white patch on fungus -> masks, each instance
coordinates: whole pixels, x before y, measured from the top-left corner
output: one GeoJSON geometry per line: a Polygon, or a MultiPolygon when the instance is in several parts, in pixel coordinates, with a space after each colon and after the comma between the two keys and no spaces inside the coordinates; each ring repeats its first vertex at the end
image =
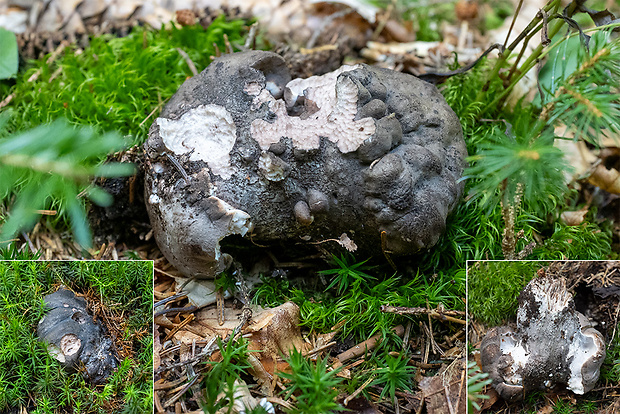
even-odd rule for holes
{"type": "Polygon", "coordinates": [[[61,363],[65,363],[66,362],[66,358],[65,357],[62,353],[60,349],[56,346],[52,344],[48,344],[48,350],[49,354],[61,363]]]}
{"type": "Polygon", "coordinates": [[[550,279],[545,278],[541,278],[538,282],[531,285],[531,292],[534,294],[536,302],[540,303],[539,308],[540,315],[551,313],[558,312],[568,307],[571,296],[566,290],[565,286],[550,279]]]}
{"type": "Polygon", "coordinates": [[[504,355],[508,354],[512,356],[513,360],[513,364],[510,368],[510,375],[505,376],[505,382],[511,385],[522,385],[522,376],[518,373],[525,365],[529,358],[529,354],[525,349],[521,343],[516,341],[512,332],[509,332],[504,334],[500,335],[500,349],[504,355]]]}
{"type": "Polygon", "coordinates": [[[244,92],[249,95],[252,96],[257,96],[262,90],[262,86],[257,82],[249,82],[245,84],[244,88],[244,92]]]}
{"type": "Polygon", "coordinates": [[[357,112],[358,90],[355,84],[348,78],[337,79],[341,73],[353,70],[358,66],[344,66],[335,71],[321,76],[293,80],[286,85],[284,99],[276,99],[266,88],[255,96],[252,107],[256,108],[266,102],[276,118],[272,123],[258,118],[251,123],[251,135],[259,144],[262,150],[267,151],[272,143],[276,143],[283,137],[291,138],[294,148],[303,150],[318,149],[321,137],[326,137],[337,146],[342,153],[354,152],[367,139],[375,133],[375,120],[369,117],[355,120],[357,112]],[[285,108],[294,106],[300,96],[317,107],[317,111],[304,117],[290,116],[285,108]]]}
{"type": "Polygon", "coordinates": [[[286,177],[286,172],[281,165],[273,161],[275,157],[268,152],[262,151],[258,161],[258,168],[261,172],[268,180],[276,182],[284,180],[286,177]]]}
{"type": "Polygon", "coordinates": [[[219,175],[224,179],[230,178],[236,170],[230,163],[230,154],[236,140],[236,127],[232,115],[221,105],[208,104],[210,105],[201,105],[188,111],[176,120],[172,120],[159,117],[156,121],[159,127],[159,133],[166,147],[178,155],[182,155],[191,152],[190,161],[205,161],[213,173],[219,175]]]}
{"type": "Polygon", "coordinates": [[[598,376],[598,371],[601,365],[596,362],[604,360],[604,353],[605,345],[601,334],[593,328],[582,330],[581,335],[577,334],[575,340],[570,343],[567,359],[572,358],[569,368],[570,370],[570,375],[568,383],[568,388],[577,394],[583,394],[591,389],[598,376]]]}
{"type": "Polygon", "coordinates": [[[229,234],[238,234],[242,236],[246,236],[247,232],[252,230],[253,226],[251,222],[251,216],[244,211],[235,208],[231,206],[227,203],[222,200],[218,199],[226,209],[226,213],[230,218],[229,230],[229,234]]]}
{"type": "Polygon", "coordinates": [[[65,334],[61,339],[60,343],[60,347],[61,351],[64,356],[69,356],[73,355],[78,352],[81,346],[81,340],[74,334],[65,334]]]}
{"type": "Polygon", "coordinates": [[[157,174],[159,174],[163,172],[164,170],[164,168],[162,164],[160,163],[157,163],[153,164],[153,171],[157,174]]]}

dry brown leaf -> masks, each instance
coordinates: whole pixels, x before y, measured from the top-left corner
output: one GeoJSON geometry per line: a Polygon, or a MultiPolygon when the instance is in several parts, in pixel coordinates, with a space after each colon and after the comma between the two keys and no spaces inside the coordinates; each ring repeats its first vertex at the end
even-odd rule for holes
{"type": "Polygon", "coordinates": [[[589,210],[587,206],[586,207],[576,211],[566,211],[561,213],[560,218],[566,225],[571,226],[576,226],[581,224],[589,210]]]}
{"type": "Polygon", "coordinates": [[[574,140],[574,133],[565,126],[560,126],[555,128],[554,132],[556,136],[567,138],[565,139],[558,139],[554,141],[554,146],[560,149],[563,153],[563,157],[567,164],[571,166],[573,170],[564,173],[566,182],[570,182],[576,177],[582,176],[591,168],[592,164],[598,160],[598,158],[587,146],[583,141],[578,140],[574,140]]]}
{"type": "Polygon", "coordinates": [[[292,349],[296,349],[302,353],[308,350],[308,344],[303,340],[299,326],[299,308],[294,302],[289,302],[272,309],[267,309],[252,319],[252,323],[242,331],[249,342],[248,349],[260,351],[259,358],[267,372],[273,374],[276,370],[276,365],[283,355],[288,355],[292,349]]]}
{"type": "Polygon", "coordinates": [[[479,400],[479,404],[481,402],[481,410],[477,412],[484,412],[484,410],[489,409],[500,399],[499,395],[492,386],[487,386],[485,390],[484,394],[490,397],[481,401],[479,400]]]}
{"type": "Polygon", "coordinates": [[[588,182],[598,187],[607,192],[615,194],[620,194],[620,172],[613,168],[608,170],[603,164],[599,164],[588,178],[588,182]]]}
{"type": "Polygon", "coordinates": [[[419,386],[424,396],[426,408],[429,414],[436,414],[457,413],[464,412],[466,408],[465,374],[465,358],[454,362],[449,366],[442,368],[439,373],[432,377],[425,377],[420,381],[419,386]]]}
{"type": "MultiPolygon", "coordinates": [[[[162,348],[159,335],[154,335],[153,354],[153,371],[157,371],[161,364],[161,360],[160,353],[162,348]]],[[[155,332],[157,331],[157,327],[155,327],[155,332]]]]}
{"type": "Polygon", "coordinates": [[[550,402],[549,401],[547,405],[546,405],[537,412],[537,414],[550,414],[552,413],[554,409],[554,405],[550,402]]]}
{"type": "MultiPolygon", "coordinates": [[[[290,301],[280,306],[270,309],[264,309],[258,306],[251,306],[253,316],[248,325],[242,329],[242,334],[248,341],[248,350],[257,351],[252,353],[252,372],[264,386],[263,392],[269,393],[271,381],[274,373],[285,369],[289,366],[283,361],[282,356],[286,356],[294,348],[303,353],[307,351],[310,346],[302,338],[299,326],[299,307],[290,301]]],[[[235,309],[229,304],[223,308],[224,322],[221,326],[218,321],[217,309],[213,307],[195,312],[196,319],[178,332],[173,336],[174,342],[189,345],[195,340],[208,341],[216,336],[224,338],[231,334],[238,326],[244,309],[235,309]]]]}

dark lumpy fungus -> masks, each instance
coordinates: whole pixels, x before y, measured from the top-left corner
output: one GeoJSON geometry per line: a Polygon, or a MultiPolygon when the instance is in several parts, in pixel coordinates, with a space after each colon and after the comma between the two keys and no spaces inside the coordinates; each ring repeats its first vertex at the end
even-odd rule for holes
{"type": "Polygon", "coordinates": [[[292,80],[283,57],[270,52],[252,51],[223,56],[181,86],[151,127],[145,149],[147,158],[146,185],[147,207],[157,242],[169,261],[187,276],[213,277],[230,263],[230,257],[220,250],[220,241],[231,234],[251,235],[254,243],[263,245],[287,240],[296,243],[337,239],[345,232],[364,253],[406,255],[432,247],[445,229],[446,220],[461,198],[464,184],[460,179],[465,165],[466,149],[459,120],[435,87],[410,75],[365,65],[346,66],[325,75],[292,80]],[[204,209],[201,203],[186,203],[187,199],[198,193],[211,201],[212,208],[204,209]],[[176,159],[189,177],[184,176],[169,158],[176,159]]]}
{"type": "Polygon", "coordinates": [[[501,397],[511,402],[521,400],[527,395],[535,391],[570,390],[577,394],[583,394],[594,388],[600,373],[600,368],[605,358],[606,347],[603,336],[584,315],[577,311],[572,297],[566,288],[565,280],[541,277],[532,279],[520,294],[516,326],[503,326],[491,328],[480,343],[481,368],[488,373],[494,387],[501,397]]]}
{"type": "Polygon", "coordinates": [[[76,296],[69,290],[62,288],[57,291],[44,297],[47,312],[38,324],[37,333],[39,339],[47,343],[48,351],[66,369],[71,372],[81,371],[85,380],[95,384],[101,384],[108,378],[117,367],[118,361],[112,340],[104,334],[104,329],[99,323],[95,322],[88,312],[85,300],[76,296]]]}

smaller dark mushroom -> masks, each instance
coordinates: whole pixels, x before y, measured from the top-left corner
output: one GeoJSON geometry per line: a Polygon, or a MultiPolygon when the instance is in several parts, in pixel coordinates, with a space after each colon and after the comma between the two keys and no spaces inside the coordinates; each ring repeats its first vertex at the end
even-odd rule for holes
{"type": "Polygon", "coordinates": [[[44,298],[48,313],[39,321],[37,333],[40,339],[48,344],[48,350],[53,357],[59,361],[64,368],[71,372],[81,371],[85,379],[94,384],[102,384],[117,367],[118,361],[111,339],[105,335],[102,327],[94,321],[92,316],[88,313],[85,300],[76,296],[69,290],[62,288],[44,298]]]}
{"type": "Polygon", "coordinates": [[[583,394],[593,389],[599,376],[601,366],[605,358],[605,344],[602,334],[592,327],[588,319],[576,310],[572,296],[567,292],[564,278],[554,279],[543,277],[533,279],[524,289],[519,297],[516,329],[508,326],[497,327],[490,330],[481,342],[481,359],[482,369],[490,374],[494,387],[503,398],[509,401],[517,401],[522,399],[529,393],[539,390],[568,389],[577,394],[583,394]]]}

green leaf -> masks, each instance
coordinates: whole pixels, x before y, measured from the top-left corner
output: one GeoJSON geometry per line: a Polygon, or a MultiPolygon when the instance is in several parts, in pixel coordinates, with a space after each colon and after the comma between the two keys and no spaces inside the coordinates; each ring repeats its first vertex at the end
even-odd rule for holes
{"type": "Polygon", "coordinates": [[[17,41],[14,33],[0,27],[0,80],[12,78],[17,74],[18,68],[18,54],[17,41]]]}
{"type": "Polygon", "coordinates": [[[10,240],[19,232],[27,229],[35,223],[39,216],[37,211],[51,207],[59,211],[59,216],[70,223],[77,242],[85,247],[90,247],[91,234],[86,216],[85,203],[80,200],[80,193],[86,189],[88,198],[97,204],[104,206],[110,205],[114,199],[103,190],[90,185],[94,175],[105,177],[117,177],[134,173],[135,168],[132,164],[120,163],[100,164],[107,154],[123,147],[124,141],[120,135],[113,133],[101,134],[88,127],[75,128],[62,118],[50,124],[41,125],[34,129],[9,135],[0,140],[0,199],[8,208],[8,218],[0,218],[0,243],[10,240]]]}
{"type": "Polygon", "coordinates": [[[128,176],[132,175],[136,173],[136,168],[134,164],[128,163],[107,163],[96,167],[94,175],[98,177],[105,177],[112,178],[128,176]]]}

